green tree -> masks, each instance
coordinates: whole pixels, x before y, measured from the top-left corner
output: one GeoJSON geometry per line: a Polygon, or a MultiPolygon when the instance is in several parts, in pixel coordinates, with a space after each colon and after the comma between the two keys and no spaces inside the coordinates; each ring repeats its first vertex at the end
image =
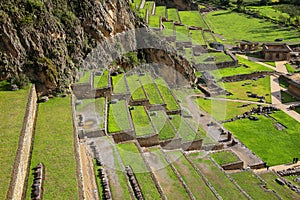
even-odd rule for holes
{"type": "Polygon", "coordinates": [[[229,4],[229,0],[220,0],[220,4],[223,6],[228,6],[229,4]]]}

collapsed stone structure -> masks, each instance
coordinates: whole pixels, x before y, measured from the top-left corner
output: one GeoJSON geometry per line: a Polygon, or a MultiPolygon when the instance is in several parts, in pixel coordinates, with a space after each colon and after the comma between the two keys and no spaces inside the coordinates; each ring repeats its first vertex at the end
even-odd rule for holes
{"type": "Polygon", "coordinates": [[[40,163],[33,169],[34,171],[34,178],[33,183],[31,187],[31,199],[34,200],[40,200],[42,199],[43,189],[44,171],[44,165],[41,163],[40,163]]]}

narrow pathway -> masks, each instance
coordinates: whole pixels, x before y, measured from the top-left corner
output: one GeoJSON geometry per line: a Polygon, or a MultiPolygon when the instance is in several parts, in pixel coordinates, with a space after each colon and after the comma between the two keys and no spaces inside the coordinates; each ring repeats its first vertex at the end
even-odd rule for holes
{"type": "Polygon", "coordinates": [[[276,71],[284,74],[287,74],[288,72],[285,65],[287,62],[288,61],[277,61],[275,62],[276,66],[276,71]]]}
{"type": "MultiPolygon", "coordinates": [[[[279,171],[289,169],[287,168],[299,167],[300,165],[300,161],[297,161],[299,162],[293,164],[291,163],[279,165],[274,166],[270,167],[269,166],[269,170],[279,171]]],[[[262,169],[258,169],[252,170],[256,173],[265,172],[269,171],[265,168],[260,168],[262,169]]]]}

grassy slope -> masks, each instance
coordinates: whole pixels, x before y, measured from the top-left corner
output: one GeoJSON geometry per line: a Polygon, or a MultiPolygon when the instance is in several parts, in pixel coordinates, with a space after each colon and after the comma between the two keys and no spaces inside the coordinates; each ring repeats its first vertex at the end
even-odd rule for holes
{"type": "Polygon", "coordinates": [[[281,28],[277,25],[270,22],[264,21],[260,19],[253,18],[246,15],[226,10],[222,10],[220,11],[212,12],[207,15],[207,19],[213,30],[217,33],[222,34],[231,44],[242,39],[253,41],[262,42],[273,42],[277,38],[285,38],[285,42],[290,42],[294,41],[295,42],[299,41],[300,33],[295,30],[292,30],[288,28],[281,28]]]}
{"type": "Polygon", "coordinates": [[[109,108],[108,127],[108,132],[111,133],[120,131],[125,130],[129,130],[130,128],[129,120],[128,117],[126,109],[128,109],[125,101],[120,101],[115,104],[109,104],[109,108]]]}
{"type": "Polygon", "coordinates": [[[103,88],[108,86],[108,70],[105,70],[101,76],[98,76],[94,75],[94,88],[103,88]]]}
{"type": "Polygon", "coordinates": [[[192,43],[198,45],[205,45],[205,42],[203,37],[202,32],[201,30],[190,30],[190,35],[192,39],[192,43]]]}
{"type": "Polygon", "coordinates": [[[225,124],[225,128],[226,128],[230,131],[248,147],[257,155],[261,158],[271,166],[291,162],[293,157],[297,157],[298,152],[300,152],[300,147],[298,144],[300,141],[299,133],[300,127],[300,123],[296,121],[283,112],[282,111],[278,111],[274,114],[271,115],[288,128],[281,131],[277,130],[274,125],[274,121],[272,119],[261,116],[256,116],[260,119],[257,121],[250,121],[249,119],[239,120],[225,124]]]}
{"type": "MultiPolygon", "coordinates": [[[[159,138],[160,140],[164,140],[174,138],[176,134],[175,131],[172,126],[170,122],[167,118],[163,111],[155,111],[156,115],[150,114],[150,116],[152,120],[155,127],[159,134],[159,138]]],[[[152,113],[154,113],[153,111],[152,113]]]]}
{"type": "Polygon", "coordinates": [[[133,100],[145,100],[146,98],[146,96],[142,87],[139,81],[139,79],[138,75],[134,74],[135,75],[127,76],[126,78],[131,95],[133,100]]]}
{"type": "MultiPolygon", "coordinates": [[[[45,177],[43,199],[78,199],[78,189],[76,173],[76,163],[74,154],[73,137],[72,114],[71,115],[70,97],[66,98],[57,98],[49,100],[47,103],[43,103],[39,105],[38,114],[36,125],[34,143],[30,169],[31,169],[41,162],[45,165],[45,177]],[[53,116],[55,112],[55,117],[53,116]]],[[[28,185],[32,185],[33,178],[32,174],[29,178],[28,185]]],[[[31,188],[27,187],[27,197],[29,197],[31,188]]]]}
{"type": "Polygon", "coordinates": [[[154,84],[150,74],[146,74],[145,76],[140,76],[140,80],[143,85],[144,89],[148,96],[150,104],[154,105],[157,104],[164,104],[164,102],[155,84],[154,84]]]}
{"type": "Polygon", "coordinates": [[[141,136],[154,134],[155,133],[150,121],[147,113],[145,110],[144,106],[134,106],[132,110],[130,110],[136,134],[136,136],[141,136]]]}
{"type": "Polygon", "coordinates": [[[204,21],[202,17],[198,11],[179,11],[179,15],[181,19],[182,23],[188,26],[195,26],[205,28],[207,28],[207,26],[204,21]]]}
{"type": "Polygon", "coordinates": [[[16,154],[20,133],[22,129],[23,123],[24,113],[25,113],[29,90],[25,88],[24,90],[14,91],[0,91],[0,106],[1,110],[0,119],[1,123],[0,124],[0,161],[1,165],[0,172],[0,199],[5,199],[6,194],[10,182],[12,169],[13,169],[14,161],[16,154]]]}

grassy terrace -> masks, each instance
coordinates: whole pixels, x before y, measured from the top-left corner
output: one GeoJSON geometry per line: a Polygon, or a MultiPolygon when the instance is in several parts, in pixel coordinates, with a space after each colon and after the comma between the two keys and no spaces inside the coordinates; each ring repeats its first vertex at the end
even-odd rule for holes
{"type": "Polygon", "coordinates": [[[292,66],[293,65],[288,64],[285,65],[288,72],[289,73],[296,73],[300,71],[296,69],[292,66]]]}
{"type": "Polygon", "coordinates": [[[186,59],[190,61],[193,59],[193,53],[191,48],[184,48],[184,54],[183,54],[186,59]]]}
{"type": "Polygon", "coordinates": [[[188,161],[182,154],[180,151],[168,151],[167,154],[169,158],[172,162],[174,166],[181,176],[184,181],[187,185],[196,199],[215,199],[215,198],[212,192],[209,188],[205,183],[202,178],[195,170],[191,164],[188,161]]]}
{"type": "Polygon", "coordinates": [[[167,105],[167,110],[172,111],[172,110],[176,110],[180,109],[180,107],[177,102],[172,93],[168,87],[165,81],[161,78],[158,78],[154,80],[157,85],[158,89],[159,89],[164,101],[167,105]]]}
{"type": "Polygon", "coordinates": [[[226,89],[229,93],[230,91],[233,95],[228,96],[225,98],[234,99],[240,99],[252,101],[259,101],[259,99],[255,98],[248,97],[248,93],[246,92],[250,92],[256,94],[260,96],[265,96],[265,99],[267,103],[271,103],[271,91],[270,80],[270,76],[266,76],[265,78],[260,78],[256,80],[249,80],[237,82],[233,82],[229,83],[230,82],[223,83],[224,85],[224,89],[226,89]]]}
{"type": "Polygon", "coordinates": [[[253,11],[260,14],[260,15],[277,21],[281,21],[282,17],[285,20],[290,17],[289,14],[281,12],[280,12],[272,7],[274,6],[247,6],[246,9],[252,11],[253,11]]]}
{"type": "Polygon", "coordinates": [[[300,123],[295,120],[286,114],[282,111],[278,111],[270,116],[274,118],[280,123],[287,127],[287,129],[279,130],[273,125],[277,122],[269,118],[264,117],[266,116],[256,116],[260,119],[257,121],[251,121],[248,119],[238,120],[234,122],[225,123],[225,128],[232,132],[232,133],[257,155],[261,158],[271,166],[291,162],[292,158],[297,156],[298,152],[300,152],[300,146],[296,144],[300,142],[299,132],[300,128],[300,123]]]}
{"type": "Polygon", "coordinates": [[[238,59],[240,64],[244,64],[243,65],[236,67],[231,67],[229,68],[217,69],[210,72],[215,76],[216,79],[220,79],[223,77],[233,76],[239,74],[250,74],[255,72],[270,71],[274,71],[274,70],[254,62],[250,61],[239,56],[237,56],[238,59]]]}
{"type": "Polygon", "coordinates": [[[220,165],[222,165],[231,163],[239,161],[239,158],[234,154],[230,151],[218,151],[220,152],[215,152],[210,154],[211,157],[220,165]]]}
{"type": "Polygon", "coordinates": [[[111,76],[112,80],[113,92],[115,94],[125,93],[128,93],[127,88],[125,82],[124,74],[120,74],[116,76],[111,76]]]}
{"type": "Polygon", "coordinates": [[[174,34],[173,26],[173,22],[163,22],[164,28],[163,32],[162,30],[163,35],[168,36],[173,36],[174,34]]]}
{"type": "Polygon", "coordinates": [[[208,28],[202,17],[198,11],[179,11],[179,15],[181,19],[182,23],[188,26],[193,26],[205,28],[208,28]]]}
{"type": "Polygon", "coordinates": [[[203,37],[202,32],[201,30],[190,30],[190,34],[192,41],[193,45],[206,45],[205,41],[203,37]]]}
{"type": "Polygon", "coordinates": [[[272,189],[272,190],[276,191],[276,193],[283,199],[287,199],[285,200],[292,199],[299,199],[300,197],[300,195],[290,189],[289,189],[287,185],[282,186],[278,184],[275,180],[275,179],[279,177],[273,172],[266,172],[268,173],[259,174],[259,175],[267,184],[268,188],[272,189]]]}
{"type": "Polygon", "coordinates": [[[134,124],[135,132],[137,137],[141,136],[150,135],[154,134],[155,132],[151,124],[148,114],[143,106],[134,106],[133,109],[130,110],[132,118],[134,124]]]}
{"type": "Polygon", "coordinates": [[[188,154],[188,157],[193,163],[203,174],[208,180],[211,185],[215,188],[218,193],[224,200],[239,199],[247,199],[238,189],[221,170],[221,169],[214,164],[209,158],[208,156],[201,155],[201,153],[191,153],[193,154],[188,154]]]}
{"type": "Polygon", "coordinates": [[[234,43],[234,42],[242,39],[257,42],[273,42],[277,38],[284,38],[286,42],[295,42],[299,41],[300,32],[292,29],[279,27],[279,26],[273,23],[264,20],[251,17],[247,15],[227,10],[220,10],[222,11],[217,11],[209,13],[206,18],[212,28],[214,32],[221,34],[226,38],[229,43],[234,43]]]}
{"type": "Polygon", "coordinates": [[[108,120],[108,132],[111,133],[118,132],[124,130],[128,130],[131,128],[129,122],[129,120],[127,112],[127,105],[125,101],[118,101],[117,103],[113,104],[110,103],[109,105],[108,120]]]}
{"type": "Polygon", "coordinates": [[[245,172],[241,172],[230,174],[230,175],[244,191],[248,193],[253,199],[277,199],[277,198],[274,193],[267,191],[262,188],[263,183],[251,172],[249,171],[243,171],[245,172]]]}
{"type": "Polygon", "coordinates": [[[133,101],[134,100],[145,100],[147,99],[142,87],[142,85],[140,83],[138,75],[134,74],[135,75],[127,76],[126,77],[126,78],[131,95],[133,101]]]}
{"type": "Polygon", "coordinates": [[[109,79],[108,72],[109,74],[108,70],[105,70],[101,76],[94,75],[94,88],[101,88],[108,87],[108,77],[109,79]]]}
{"type": "Polygon", "coordinates": [[[181,183],[180,182],[176,175],[167,161],[166,161],[164,156],[160,149],[156,147],[152,148],[151,148],[149,154],[145,153],[145,156],[150,167],[155,176],[162,188],[164,194],[166,195],[167,199],[189,199],[189,197],[185,189],[181,183]]]}
{"type": "Polygon", "coordinates": [[[176,34],[176,41],[185,42],[191,41],[190,40],[189,35],[189,31],[187,27],[185,26],[175,26],[176,34]]]}
{"type": "Polygon", "coordinates": [[[153,105],[160,104],[164,104],[164,102],[156,85],[153,81],[153,80],[150,74],[147,73],[145,76],[141,76],[139,77],[142,84],[144,88],[145,92],[146,92],[149,99],[150,104],[153,105]]]}
{"type": "Polygon", "coordinates": [[[99,122],[99,128],[102,129],[104,128],[105,112],[105,98],[99,98],[95,99],[86,99],[82,100],[82,104],[80,105],[76,105],[76,112],[84,112],[95,113],[95,115],[99,117],[100,121],[99,122]]]}
{"type": "Polygon", "coordinates": [[[195,62],[195,63],[199,64],[200,63],[210,63],[210,64],[222,62],[228,61],[232,61],[232,58],[228,55],[222,52],[213,52],[209,53],[205,53],[199,56],[194,56],[195,62]],[[207,61],[205,60],[211,57],[215,58],[214,59],[214,61],[207,61]]]}
{"type": "Polygon", "coordinates": [[[2,80],[0,83],[0,106],[1,110],[0,119],[1,120],[0,127],[1,131],[0,136],[0,161],[1,165],[0,172],[0,199],[5,199],[6,195],[9,185],[17,149],[18,147],[19,137],[22,129],[24,116],[26,110],[27,100],[28,100],[29,88],[16,91],[2,91],[2,88],[8,87],[10,85],[2,80]]]}
{"type": "Polygon", "coordinates": [[[81,77],[80,78],[79,82],[77,83],[89,83],[91,74],[91,71],[85,71],[83,76],[81,77]]]}
{"type": "Polygon", "coordinates": [[[256,107],[256,104],[252,104],[244,107],[241,106],[245,104],[245,103],[229,101],[213,99],[215,100],[213,100],[202,98],[198,98],[194,101],[199,107],[208,113],[212,116],[218,121],[220,121],[230,119],[238,115],[240,115],[248,111],[249,111],[254,107],[256,107]]]}
{"type": "Polygon", "coordinates": [[[149,16],[149,26],[152,28],[159,28],[160,26],[160,17],[158,16],[149,16]]]}
{"type": "Polygon", "coordinates": [[[150,113],[150,116],[155,127],[159,134],[159,138],[160,140],[164,140],[171,139],[175,137],[176,133],[169,120],[166,115],[163,111],[156,111],[150,113]]]}
{"type": "Polygon", "coordinates": [[[203,31],[203,36],[207,44],[214,42],[216,42],[214,37],[212,33],[207,31],[203,31]]]}
{"type": "Polygon", "coordinates": [[[171,115],[171,121],[174,127],[177,129],[180,136],[184,142],[189,142],[200,139],[200,135],[193,129],[191,127],[184,118],[183,118],[179,115],[171,115]]]}
{"type": "Polygon", "coordinates": [[[168,20],[176,22],[180,22],[179,19],[178,13],[176,8],[170,8],[168,9],[167,10],[168,16],[168,20]]]}
{"type": "Polygon", "coordinates": [[[160,199],[160,196],[148,170],[140,154],[138,149],[134,143],[122,143],[124,144],[119,144],[118,143],[117,148],[120,154],[120,156],[125,166],[130,165],[141,188],[143,195],[145,199],[160,199]]]}
{"type": "MultiPolygon", "coordinates": [[[[38,115],[36,123],[34,140],[31,163],[30,169],[34,168],[38,163],[42,162],[45,166],[45,179],[43,189],[43,199],[78,199],[78,189],[76,173],[76,164],[74,152],[72,116],[71,112],[70,97],[65,98],[57,98],[51,99],[46,103],[39,104],[38,115]]],[[[33,176],[30,174],[28,182],[29,186],[33,183],[33,176]]],[[[31,187],[28,187],[27,190],[27,199],[30,199],[31,187]]]]}
{"type": "Polygon", "coordinates": [[[166,6],[156,6],[155,11],[155,15],[157,16],[166,17],[166,6]]]}

